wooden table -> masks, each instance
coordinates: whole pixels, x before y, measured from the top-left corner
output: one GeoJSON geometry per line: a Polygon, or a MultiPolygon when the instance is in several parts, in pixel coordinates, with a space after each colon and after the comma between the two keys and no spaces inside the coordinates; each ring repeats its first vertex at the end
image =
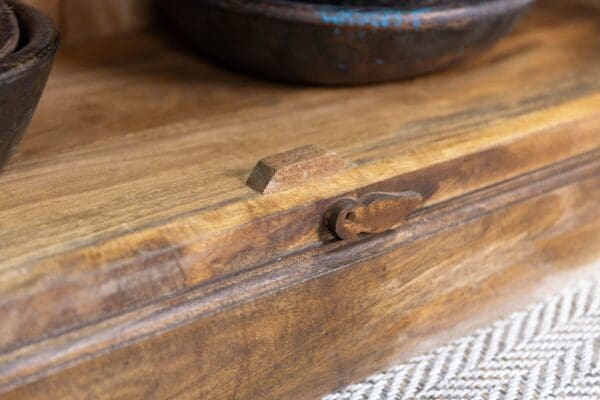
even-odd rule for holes
{"type": "Polygon", "coordinates": [[[148,32],[64,47],[27,136],[0,179],[0,389],[3,398],[313,398],[481,325],[573,281],[600,274],[592,264],[600,258],[600,63],[598,16],[588,8],[544,2],[509,38],[484,55],[440,74],[406,82],[351,88],[302,87],[261,81],[209,65],[174,40],[148,32]],[[338,239],[323,227],[323,214],[334,201],[377,191],[415,190],[426,199],[396,230],[348,241],[338,239]],[[311,143],[333,151],[354,165],[332,175],[315,176],[288,189],[261,195],[244,184],[258,159],[311,143]]]}

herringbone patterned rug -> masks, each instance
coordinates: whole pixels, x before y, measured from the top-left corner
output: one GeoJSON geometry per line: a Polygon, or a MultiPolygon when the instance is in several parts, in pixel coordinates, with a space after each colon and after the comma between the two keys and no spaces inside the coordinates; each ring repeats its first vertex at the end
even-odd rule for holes
{"type": "Polygon", "coordinates": [[[327,396],[324,400],[474,399],[600,399],[600,283],[587,283],[564,292],[477,332],[402,365],[397,366],[337,393],[327,396]]]}

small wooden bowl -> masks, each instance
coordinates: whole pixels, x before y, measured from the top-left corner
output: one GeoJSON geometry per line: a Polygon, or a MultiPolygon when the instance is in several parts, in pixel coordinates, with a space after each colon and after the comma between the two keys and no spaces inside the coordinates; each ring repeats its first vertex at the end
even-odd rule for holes
{"type": "Polygon", "coordinates": [[[354,84],[407,78],[441,69],[468,55],[490,46],[511,29],[533,0],[308,0],[301,1],[283,0],[159,0],[163,10],[206,54],[231,66],[273,78],[293,81],[326,84],[354,84]]]}
{"type": "Polygon", "coordinates": [[[0,113],[0,168],[4,165],[22,137],[32,117],[46,83],[58,46],[59,38],[58,32],[50,19],[32,8],[11,0],[7,0],[6,4],[13,10],[19,25],[20,38],[18,46],[13,52],[0,58],[0,113]]]}

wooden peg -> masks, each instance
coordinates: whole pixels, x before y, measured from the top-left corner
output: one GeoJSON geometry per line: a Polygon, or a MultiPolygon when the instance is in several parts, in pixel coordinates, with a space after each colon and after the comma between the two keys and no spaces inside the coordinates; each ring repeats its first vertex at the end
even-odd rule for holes
{"type": "Polygon", "coordinates": [[[294,187],[302,183],[308,182],[318,177],[328,176],[350,167],[351,163],[347,162],[336,153],[315,145],[309,145],[267,157],[259,161],[246,182],[247,186],[260,193],[269,193],[294,187]]]}

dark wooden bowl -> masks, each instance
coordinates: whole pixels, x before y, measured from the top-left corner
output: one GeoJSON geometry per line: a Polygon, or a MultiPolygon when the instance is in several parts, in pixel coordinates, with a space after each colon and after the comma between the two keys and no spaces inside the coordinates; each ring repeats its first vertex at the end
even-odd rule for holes
{"type": "Polygon", "coordinates": [[[272,78],[301,82],[325,84],[354,84],[407,78],[441,69],[468,55],[491,45],[508,32],[534,0],[374,0],[370,1],[316,0],[304,1],[274,0],[158,0],[165,12],[206,54],[231,66],[272,78]]]}
{"type": "Polygon", "coordinates": [[[32,117],[46,83],[58,45],[58,32],[51,20],[31,7],[10,0],[6,2],[13,10],[19,25],[20,38],[18,46],[14,52],[0,59],[0,168],[4,165],[22,137],[32,117]]]}

